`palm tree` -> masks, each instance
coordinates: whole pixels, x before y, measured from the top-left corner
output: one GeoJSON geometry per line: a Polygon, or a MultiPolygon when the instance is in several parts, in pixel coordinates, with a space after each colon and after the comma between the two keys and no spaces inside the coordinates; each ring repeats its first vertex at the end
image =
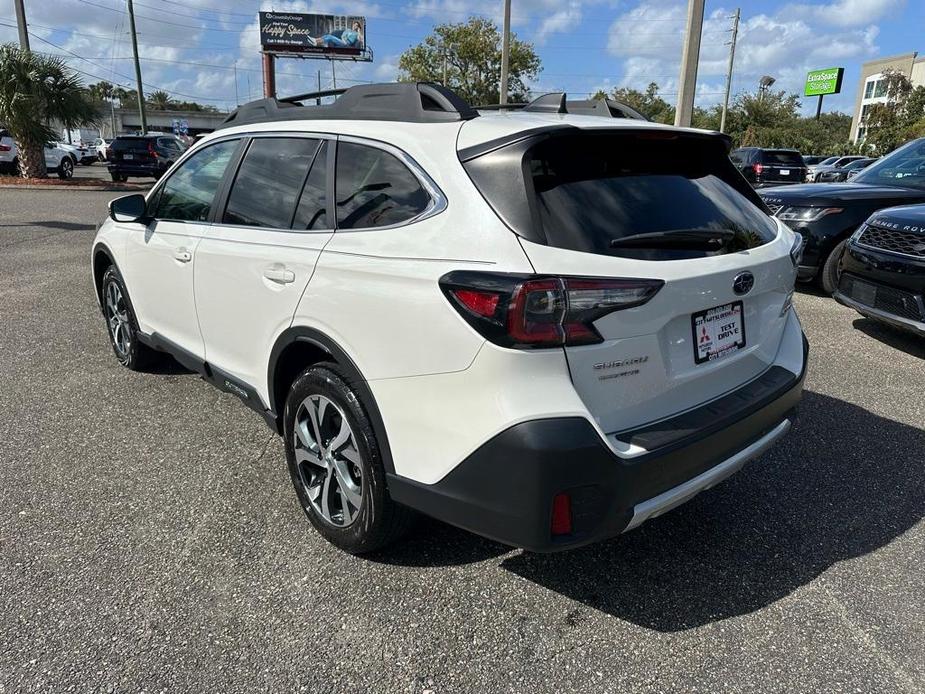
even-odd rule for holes
{"type": "Polygon", "coordinates": [[[23,177],[47,178],[44,154],[44,145],[56,136],[47,123],[58,120],[65,128],[71,129],[94,122],[97,116],[96,108],[87,96],[80,79],[61,59],[21,50],[14,44],[0,45],[0,119],[17,143],[20,172],[23,177]]]}
{"type": "Polygon", "coordinates": [[[166,91],[158,90],[149,94],[147,99],[150,106],[157,110],[167,110],[173,101],[169,94],[166,91]]]}

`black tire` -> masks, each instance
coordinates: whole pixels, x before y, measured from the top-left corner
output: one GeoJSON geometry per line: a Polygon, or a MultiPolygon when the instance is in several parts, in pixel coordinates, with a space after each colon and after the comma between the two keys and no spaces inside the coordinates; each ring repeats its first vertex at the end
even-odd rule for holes
{"type": "Polygon", "coordinates": [[[111,178],[113,182],[123,182],[127,180],[127,176],[120,174],[115,173],[111,173],[111,178]]]}
{"type": "Polygon", "coordinates": [[[70,157],[65,157],[60,162],[57,171],[58,177],[64,180],[72,179],[74,172],[74,164],[70,157]]]}
{"type": "MultiPolygon", "coordinates": [[[[309,367],[295,380],[288,394],[284,411],[284,437],[288,467],[298,499],[310,522],[323,537],[334,545],[351,554],[366,554],[382,548],[400,538],[407,530],[414,517],[413,511],[393,502],[389,496],[379,445],[368,416],[348,378],[335,363],[325,362],[309,367]],[[334,451],[328,459],[326,472],[307,462],[296,462],[297,417],[306,414],[305,403],[315,399],[328,401],[318,427],[320,439],[330,444],[346,420],[351,436],[341,451],[347,451],[359,461],[352,463],[334,451]],[[338,465],[350,467],[351,482],[359,482],[361,502],[352,514],[343,510],[349,504],[334,472],[335,459],[339,459],[338,465]],[[318,500],[328,495],[330,503],[324,505],[336,509],[329,521],[313,503],[309,489],[314,489],[318,500]],[[336,513],[338,498],[341,510],[339,520],[336,513]],[[309,475],[318,474],[312,485],[309,475]],[[353,517],[346,525],[346,516],[353,517]]],[[[319,460],[325,459],[329,453],[314,456],[319,460]]],[[[299,445],[300,454],[306,450],[299,445]]]]}
{"type": "Polygon", "coordinates": [[[840,275],[839,265],[847,240],[843,240],[836,245],[828,256],[819,273],[819,282],[824,292],[830,295],[837,289],[840,275]]]}
{"type": "Polygon", "coordinates": [[[153,364],[160,358],[160,354],[140,342],[137,337],[138,325],[128,294],[122,279],[115,267],[111,265],[104,273],[101,284],[102,310],[107,332],[114,353],[119,363],[131,370],[140,370],[153,364]],[[116,305],[121,318],[118,331],[113,327],[113,315],[110,298],[116,298],[116,305]],[[117,290],[117,297],[112,296],[113,287],[117,290]]]}

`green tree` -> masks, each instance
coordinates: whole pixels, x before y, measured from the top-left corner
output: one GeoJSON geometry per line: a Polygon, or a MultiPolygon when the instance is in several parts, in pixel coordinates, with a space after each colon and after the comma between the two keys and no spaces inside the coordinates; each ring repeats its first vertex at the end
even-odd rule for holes
{"type": "Polygon", "coordinates": [[[91,99],[95,101],[107,101],[113,98],[114,94],[114,86],[110,83],[106,81],[100,81],[100,82],[88,85],[87,91],[91,99]]]}
{"type": "MultiPolygon", "coordinates": [[[[474,105],[498,103],[500,92],[501,36],[496,23],[486,18],[472,17],[464,23],[438,25],[420,44],[405,51],[399,58],[399,81],[426,81],[443,83],[445,66],[446,86],[474,105]]],[[[508,96],[511,101],[525,101],[527,94],[526,80],[534,80],[541,70],[541,63],[531,44],[518,39],[512,33],[510,45],[508,96]]]]}
{"type": "Polygon", "coordinates": [[[167,92],[160,90],[149,93],[147,100],[148,105],[154,109],[159,110],[169,110],[173,103],[173,100],[167,92]]]}
{"type": "Polygon", "coordinates": [[[44,145],[56,135],[47,123],[56,120],[69,129],[96,122],[97,114],[96,107],[88,97],[79,77],[59,58],[21,50],[15,44],[0,45],[0,122],[4,123],[17,144],[20,172],[23,177],[47,178],[44,154],[44,145]]]}
{"type": "Polygon", "coordinates": [[[644,92],[634,89],[622,87],[613,89],[608,97],[629,106],[644,115],[652,121],[669,124],[674,122],[675,108],[658,95],[659,87],[657,83],[651,82],[644,92]]]}

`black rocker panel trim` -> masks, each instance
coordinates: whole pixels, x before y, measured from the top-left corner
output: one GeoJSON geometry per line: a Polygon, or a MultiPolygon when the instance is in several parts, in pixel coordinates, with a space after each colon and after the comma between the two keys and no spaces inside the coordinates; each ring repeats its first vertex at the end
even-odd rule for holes
{"type": "MultiPolygon", "coordinates": [[[[357,393],[375,432],[384,467],[387,473],[394,473],[394,464],[383,419],[367,381],[349,355],[333,340],[323,333],[315,329],[301,326],[294,326],[284,331],[277,340],[271,352],[267,371],[269,399],[272,408],[278,399],[275,382],[276,371],[280,357],[286,348],[297,342],[304,342],[320,349],[330,355],[348,377],[348,383],[357,393]]],[[[282,412],[272,412],[276,424],[271,426],[282,433],[282,412]]]]}
{"type": "Polygon", "coordinates": [[[137,334],[139,341],[151,348],[171,355],[176,361],[186,368],[198,374],[207,382],[223,391],[237,396],[245,405],[259,414],[272,429],[276,430],[276,415],[264,407],[258,394],[254,387],[203,360],[199,357],[157,333],[147,334],[139,331],[137,334]]]}

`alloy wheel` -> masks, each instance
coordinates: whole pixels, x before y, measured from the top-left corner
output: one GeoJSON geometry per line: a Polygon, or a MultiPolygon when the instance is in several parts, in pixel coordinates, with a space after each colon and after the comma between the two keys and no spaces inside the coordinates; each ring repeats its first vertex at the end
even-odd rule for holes
{"type": "Polygon", "coordinates": [[[294,453],[301,483],[306,496],[314,511],[329,523],[337,527],[350,526],[358,516],[363,504],[363,479],[361,458],[354,433],[343,410],[326,396],[312,394],[304,399],[297,409],[293,430],[294,453]]]}
{"type": "Polygon", "coordinates": [[[109,282],[106,287],[105,296],[105,308],[107,323],[114,348],[121,361],[128,359],[130,353],[132,336],[127,310],[127,306],[119,285],[115,282],[109,282]]]}

